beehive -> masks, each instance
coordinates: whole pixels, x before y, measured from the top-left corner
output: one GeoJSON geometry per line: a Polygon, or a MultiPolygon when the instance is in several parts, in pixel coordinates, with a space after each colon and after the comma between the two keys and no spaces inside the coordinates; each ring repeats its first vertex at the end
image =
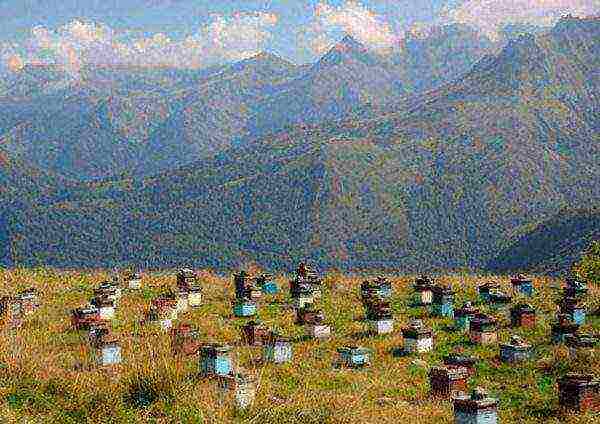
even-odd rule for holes
{"type": "Polygon", "coordinates": [[[511,319],[511,323],[512,327],[522,327],[531,328],[535,327],[536,323],[536,313],[534,308],[529,304],[520,303],[515,305],[510,309],[511,319]]]}
{"type": "Polygon", "coordinates": [[[551,339],[553,343],[564,343],[567,336],[577,335],[579,331],[579,325],[574,322],[570,319],[568,315],[563,314],[559,314],[557,322],[553,323],[551,327],[551,339]]]}
{"type": "Polygon", "coordinates": [[[510,343],[500,344],[500,357],[502,361],[510,363],[527,361],[531,358],[532,352],[532,346],[517,336],[512,336],[510,343]]]}
{"type": "Polygon", "coordinates": [[[559,305],[561,313],[567,315],[571,321],[579,325],[583,325],[585,323],[586,315],[585,307],[579,299],[575,297],[563,297],[559,305]]]}
{"type": "Polygon", "coordinates": [[[487,282],[478,286],[478,291],[480,298],[484,301],[488,301],[490,296],[490,293],[494,291],[499,290],[500,286],[498,283],[494,282],[487,282]]]}
{"type": "Polygon", "coordinates": [[[308,335],[313,338],[318,339],[325,339],[331,337],[331,328],[329,325],[321,324],[308,324],[306,327],[308,335]]]}
{"type": "Polygon", "coordinates": [[[444,356],[443,362],[446,367],[458,367],[465,368],[470,376],[473,376],[475,373],[475,365],[478,360],[476,357],[456,353],[444,356]]]}
{"type": "Polygon", "coordinates": [[[133,272],[126,277],[127,285],[127,287],[131,290],[140,290],[142,287],[142,279],[141,274],[137,273],[138,272],[133,272]]]}
{"type": "Polygon", "coordinates": [[[350,368],[360,368],[371,365],[371,350],[363,347],[355,346],[346,346],[338,349],[338,353],[340,357],[340,364],[345,367],[350,368]]]}
{"type": "Polygon", "coordinates": [[[188,356],[194,355],[197,353],[200,346],[199,337],[199,332],[189,324],[185,323],[182,323],[171,329],[170,334],[171,344],[171,348],[174,354],[177,355],[182,354],[188,356]]]}
{"type": "Polygon", "coordinates": [[[314,324],[318,324],[322,323],[325,319],[325,315],[322,310],[318,309],[313,309],[312,305],[309,305],[301,309],[296,309],[296,325],[314,324]]]}
{"type": "Polygon", "coordinates": [[[247,374],[235,373],[237,374],[219,377],[219,386],[222,392],[227,395],[233,395],[234,404],[236,409],[241,410],[247,409],[249,407],[253,404],[256,397],[257,386],[255,378],[247,374]]]}
{"type": "Polygon", "coordinates": [[[515,295],[519,294],[524,295],[529,297],[533,296],[533,284],[532,280],[528,279],[521,275],[511,279],[511,284],[515,295]]]}
{"type": "Polygon", "coordinates": [[[114,302],[111,298],[104,296],[100,297],[96,297],[91,300],[92,305],[94,305],[99,311],[99,318],[102,320],[112,320],[115,316],[116,308],[114,302]]]}
{"type": "Polygon", "coordinates": [[[233,310],[234,316],[239,317],[251,317],[256,315],[257,308],[255,303],[249,299],[243,299],[235,302],[233,306],[233,310]]]}
{"type": "Polygon", "coordinates": [[[488,396],[487,392],[480,388],[475,388],[470,396],[462,395],[455,397],[453,402],[454,410],[454,424],[497,424],[497,414],[498,400],[488,396]]]}
{"type": "Polygon", "coordinates": [[[203,376],[225,376],[231,374],[233,369],[230,353],[231,349],[228,345],[214,344],[207,344],[200,347],[200,355],[199,359],[200,363],[200,371],[203,376]]]}
{"type": "Polygon", "coordinates": [[[454,314],[453,305],[455,292],[449,287],[439,286],[435,286],[433,290],[432,313],[433,311],[434,316],[449,318],[453,318],[454,314]]]}
{"type": "Polygon", "coordinates": [[[22,312],[26,316],[32,314],[40,305],[40,298],[38,293],[35,289],[31,288],[20,292],[17,296],[17,301],[21,303],[22,312]]]}
{"type": "Polygon", "coordinates": [[[192,308],[197,308],[201,306],[202,304],[202,291],[200,287],[190,287],[188,291],[188,305],[192,308]]]}
{"type": "Polygon", "coordinates": [[[290,339],[274,333],[270,333],[265,342],[263,350],[263,358],[266,362],[270,362],[278,364],[289,362],[292,360],[293,351],[290,339]]]}
{"type": "Polygon", "coordinates": [[[433,349],[433,334],[432,330],[426,327],[421,320],[415,319],[411,321],[408,327],[402,329],[402,333],[404,340],[404,351],[407,353],[422,353],[430,351],[433,349]]]}
{"type": "Polygon", "coordinates": [[[479,309],[475,308],[470,302],[466,302],[466,303],[463,307],[459,308],[454,311],[454,318],[455,328],[460,331],[467,331],[469,328],[471,318],[480,313],[479,309]]]}
{"type": "Polygon", "coordinates": [[[458,366],[460,367],[432,367],[429,373],[429,377],[431,392],[432,396],[448,397],[452,396],[467,389],[467,382],[469,375],[467,368],[458,366]]]}
{"type": "Polygon", "coordinates": [[[370,332],[374,334],[381,335],[392,333],[394,330],[394,320],[391,318],[381,318],[383,319],[371,320],[368,321],[368,328],[370,332]]]}
{"type": "Polygon", "coordinates": [[[559,380],[559,402],[562,408],[579,412],[591,411],[600,412],[600,380],[595,380],[592,374],[581,374],[569,373],[559,380]]]}
{"type": "Polygon", "coordinates": [[[434,285],[433,281],[426,277],[421,277],[415,281],[413,288],[415,293],[414,294],[413,303],[417,305],[424,306],[431,305],[433,301],[433,293],[434,285]]]}
{"type": "Polygon", "coordinates": [[[473,317],[470,322],[470,327],[469,331],[470,341],[475,344],[480,344],[485,345],[497,343],[497,321],[492,317],[482,314],[480,314],[473,317]]]}
{"type": "Polygon", "coordinates": [[[103,337],[100,341],[97,348],[97,355],[99,364],[103,366],[107,366],[116,365],[121,363],[121,348],[118,339],[111,337],[103,337]]]}
{"type": "Polygon", "coordinates": [[[242,327],[242,331],[243,341],[248,344],[252,346],[262,346],[265,340],[269,333],[268,329],[265,325],[258,321],[251,321],[242,327]]]}
{"type": "Polygon", "coordinates": [[[267,274],[262,274],[257,277],[257,284],[261,290],[265,294],[272,295],[278,293],[279,289],[278,284],[274,281],[273,276],[267,274]]]}
{"type": "Polygon", "coordinates": [[[301,309],[305,308],[310,305],[314,304],[315,299],[314,298],[311,290],[304,288],[300,287],[300,289],[295,292],[293,301],[295,309],[301,309]]]}
{"type": "Polygon", "coordinates": [[[177,294],[176,301],[176,307],[178,314],[187,312],[189,309],[189,294],[187,290],[179,289],[177,294]]]}
{"type": "Polygon", "coordinates": [[[600,338],[587,334],[579,334],[573,335],[569,334],[564,336],[564,341],[565,345],[569,348],[569,354],[571,359],[574,359],[578,353],[588,353],[593,355],[596,350],[600,344],[600,338]]]}
{"type": "Polygon", "coordinates": [[[89,329],[90,325],[99,321],[100,321],[100,317],[99,310],[95,307],[92,306],[87,308],[77,308],[72,310],[71,319],[72,327],[76,330],[85,330],[89,329]]]}
{"type": "Polygon", "coordinates": [[[192,269],[188,268],[184,268],[179,270],[176,276],[177,285],[178,289],[185,291],[189,291],[193,287],[199,287],[199,281],[198,276],[192,269]]]}

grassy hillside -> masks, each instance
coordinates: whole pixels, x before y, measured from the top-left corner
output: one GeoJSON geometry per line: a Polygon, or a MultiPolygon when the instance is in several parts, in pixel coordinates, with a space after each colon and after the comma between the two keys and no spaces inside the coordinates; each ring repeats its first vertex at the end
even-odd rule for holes
{"type": "MultiPolygon", "coordinates": [[[[107,277],[105,273],[59,272],[46,269],[3,271],[1,277],[3,293],[18,287],[35,286],[43,293],[42,305],[17,334],[2,328],[2,338],[8,342],[0,345],[0,418],[6,422],[36,421],[69,423],[86,421],[216,423],[242,422],[265,423],[364,423],[395,422],[452,423],[451,402],[429,398],[428,368],[440,364],[443,356],[459,347],[481,359],[469,386],[481,385],[500,399],[499,422],[548,423],[590,423],[595,419],[592,415],[563,415],[558,409],[557,379],[566,372],[599,369],[598,358],[582,356],[571,362],[565,347],[547,344],[557,292],[550,288],[554,281],[540,277],[534,280],[537,293],[534,304],[538,313],[538,327],[531,330],[501,328],[498,339],[504,343],[514,331],[535,345],[535,359],[518,366],[503,364],[497,360],[498,346],[481,347],[468,345],[466,335],[448,331],[449,321],[425,316],[421,310],[408,307],[410,276],[392,276],[394,291],[392,306],[397,330],[388,336],[370,337],[364,335],[363,313],[357,296],[360,279],[336,274],[327,276],[323,299],[320,304],[334,335],[331,340],[320,342],[302,340],[303,330],[293,324],[293,312],[286,307],[287,292],[260,303],[259,316],[266,324],[293,338],[294,362],[286,365],[266,365],[258,362],[262,351],[239,343],[243,319],[232,319],[229,299],[233,294],[232,280],[203,272],[205,303],[200,309],[183,314],[179,319],[198,327],[202,341],[232,344],[234,364],[258,377],[259,387],[255,405],[245,413],[235,413],[229,398],[219,394],[216,382],[199,378],[197,358],[172,357],[168,336],[152,325],[140,324],[151,299],[166,286],[174,287],[174,277],[167,274],[144,275],[141,293],[125,293],[111,327],[121,340],[124,364],[112,370],[102,370],[94,365],[83,333],[70,330],[69,311],[85,302],[96,285],[107,277]],[[403,344],[400,328],[418,315],[435,331],[435,351],[415,357],[396,357],[392,352],[403,344]],[[341,370],[333,367],[337,348],[349,342],[373,349],[372,367],[363,371],[341,370]]],[[[476,298],[474,286],[481,277],[458,275],[439,278],[459,288],[458,302],[476,298]]],[[[589,320],[584,330],[599,332],[600,322],[597,317],[589,320]]],[[[278,283],[287,288],[285,277],[279,276],[278,283]]],[[[498,278],[504,287],[508,289],[508,279],[498,278]]]]}

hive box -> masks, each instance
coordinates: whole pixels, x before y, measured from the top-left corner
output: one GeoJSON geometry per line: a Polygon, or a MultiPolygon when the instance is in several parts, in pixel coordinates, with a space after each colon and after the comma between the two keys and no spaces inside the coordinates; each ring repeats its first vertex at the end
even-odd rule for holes
{"type": "Polygon", "coordinates": [[[497,415],[498,399],[490,398],[484,390],[478,388],[473,391],[470,396],[461,395],[454,398],[454,424],[497,424],[497,415]]]}
{"type": "Polygon", "coordinates": [[[344,346],[346,347],[339,348],[338,351],[340,357],[340,361],[341,365],[350,368],[361,368],[370,365],[371,361],[371,350],[366,348],[355,346],[344,346]]]}
{"type": "Polygon", "coordinates": [[[510,311],[511,317],[511,323],[512,327],[522,327],[531,328],[535,327],[536,323],[536,316],[535,309],[531,305],[522,303],[513,306],[510,311]]]}
{"type": "Polygon", "coordinates": [[[454,320],[455,328],[460,331],[465,331],[469,330],[470,322],[472,318],[476,315],[480,313],[479,309],[472,306],[471,302],[467,302],[463,307],[457,309],[454,313],[454,320]]]}
{"type": "Polygon", "coordinates": [[[187,312],[189,310],[188,291],[186,290],[179,289],[176,300],[177,301],[176,306],[176,307],[178,314],[181,313],[187,312]]]}
{"type": "Polygon", "coordinates": [[[461,367],[432,367],[429,373],[429,377],[431,392],[432,396],[448,397],[453,396],[461,392],[466,391],[467,387],[467,381],[469,374],[467,368],[461,367]]]}
{"type": "Polygon", "coordinates": [[[32,314],[40,305],[40,301],[39,296],[36,290],[32,288],[33,289],[28,289],[21,292],[17,296],[17,301],[20,302],[23,314],[26,316],[32,314]]]}
{"type": "Polygon", "coordinates": [[[248,374],[235,373],[237,374],[219,377],[219,386],[223,393],[228,394],[233,394],[235,408],[239,410],[244,410],[251,406],[255,400],[257,387],[256,380],[248,374]]]}
{"type": "Polygon", "coordinates": [[[202,292],[200,288],[201,287],[191,287],[188,291],[188,303],[191,308],[197,308],[201,306],[202,304],[202,292]]]}
{"type": "Polygon", "coordinates": [[[232,373],[232,363],[230,353],[231,348],[227,345],[213,344],[207,344],[200,347],[200,355],[199,359],[200,363],[200,371],[203,376],[225,376],[232,373]]]}
{"type": "Polygon", "coordinates": [[[239,301],[234,304],[233,308],[233,312],[236,317],[250,317],[256,315],[256,304],[249,300],[242,300],[244,301],[239,301]]]}
{"type": "Polygon", "coordinates": [[[432,330],[424,326],[421,320],[413,320],[409,326],[402,329],[402,332],[404,340],[404,351],[407,353],[422,353],[430,351],[433,349],[433,335],[432,330]]]}
{"type": "Polygon", "coordinates": [[[267,327],[258,321],[251,321],[242,327],[242,333],[244,341],[248,344],[252,346],[262,346],[269,333],[267,327]]]}
{"type": "Polygon", "coordinates": [[[600,412],[600,381],[595,379],[591,374],[579,374],[569,373],[559,381],[559,402],[561,406],[566,409],[581,412],[589,411],[600,412]]]}
{"type": "Polygon", "coordinates": [[[478,286],[478,291],[480,298],[484,301],[488,301],[490,296],[490,293],[493,291],[499,290],[499,284],[494,282],[487,282],[478,286]]]}
{"type": "Polygon", "coordinates": [[[434,316],[450,318],[453,318],[454,314],[453,306],[454,298],[454,291],[449,287],[436,286],[433,290],[433,294],[432,311],[434,316]]]}
{"type": "Polygon", "coordinates": [[[518,277],[511,279],[511,283],[513,290],[513,294],[519,294],[524,295],[529,297],[533,296],[533,282],[530,280],[522,276],[518,276],[518,277]]]}
{"type": "Polygon", "coordinates": [[[114,318],[116,310],[115,305],[113,300],[107,297],[99,297],[92,299],[91,303],[99,310],[99,318],[102,320],[110,320],[114,318]]]}
{"type": "Polygon", "coordinates": [[[386,317],[388,318],[384,318],[376,320],[368,320],[368,326],[369,332],[374,334],[381,335],[392,333],[394,330],[394,320],[390,317],[386,317]]]}
{"type": "Polygon", "coordinates": [[[176,276],[177,281],[177,285],[180,290],[187,291],[191,288],[199,285],[198,277],[196,273],[192,270],[188,268],[184,268],[179,270],[176,276]]]}
{"type": "Polygon", "coordinates": [[[121,348],[117,339],[105,337],[99,342],[97,346],[97,352],[96,352],[99,364],[103,366],[107,366],[116,365],[121,363],[121,348]]]}
{"type": "Polygon", "coordinates": [[[584,305],[580,302],[578,298],[574,297],[564,297],[559,304],[561,313],[567,315],[571,321],[579,325],[584,325],[586,317],[584,305]]]}
{"type": "Polygon", "coordinates": [[[531,358],[532,350],[531,345],[525,342],[518,337],[513,336],[510,342],[505,344],[500,344],[500,356],[502,361],[510,363],[527,361],[531,358]]]}
{"type": "Polygon", "coordinates": [[[424,306],[431,305],[433,301],[433,293],[434,285],[433,281],[425,277],[421,277],[415,281],[415,283],[413,287],[415,292],[413,301],[417,305],[424,306]]]}
{"type": "Polygon", "coordinates": [[[475,344],[487,345],[497,343],[497,322],[494,318],[481,314],[478,315],[474,316],[470,322],[470,341],[475,344]]]}
{"type": "Polygon", "coordinates": [[[72,311],[71,321],[72,325],[75,330],[85,330],[89,329],[90,325],[99,321],[100,321],[100,317],[99,310],[93,306],[89,308],[77,308],[72,311]]]}
{"type": "Polygon", "coordinates": [[[459,354],[452,354],[445,356],[443,362],[446,367],[461,367],[466,369],[470,377],[475,374],[475,365],[478,360],[476,357],[459,354]]]}
{"type": "Polygon", "coordinates": [[[321,324],[308,324],[306,327],[308,335],[313,338],[318,339],[325,339],[331,337],[331,329],[329,325],[321,324]]]}
{"type": "Polygon", "coordinates": [[[568,316],[563,314],[559,314],[558,321],[552,324],[551,329],[551,339],[553,343],[564,343],[567,336],[576,336],[579,331],[579,325],[570,320],[568,316]]]}
{"type": "Polygon", "coordinates": [[[270,362],[278,364],[289,362],[292,360],[292,354],[293,354],[291,342],[289,339],[279,335],[274,334],[270,334],[267,339],[263,349],[263,358],[266,362],[270,362]]]}

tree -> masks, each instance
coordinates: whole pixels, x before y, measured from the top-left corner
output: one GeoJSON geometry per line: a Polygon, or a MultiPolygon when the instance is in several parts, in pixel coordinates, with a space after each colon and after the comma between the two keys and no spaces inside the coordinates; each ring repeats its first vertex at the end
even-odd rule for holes
{"type": "Polygon", "coordinates": [[[581,278],[593,284],[600,284],[600,240],[592,242],[590,247],[579,262],[574,267],[575,273],[581,278]]]}

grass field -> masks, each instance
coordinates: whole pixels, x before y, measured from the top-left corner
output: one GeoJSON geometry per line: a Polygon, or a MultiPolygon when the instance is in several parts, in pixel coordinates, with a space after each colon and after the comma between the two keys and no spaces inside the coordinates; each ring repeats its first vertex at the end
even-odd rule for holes
{"type": "MultiPolygon", "coordinates": [[[[326,287],[318,307],[323,308],[334,337],[326,341],[299,341],[294,344],[293,363],[285,365],[260,364],[261,349],[240,344],[240,327],[248,320],[231,318],[232,281],[202,271],[205,305],[180,316],[179,321],[192,322],[200,331],[203,341],[225,342],[234,345],[234,364],[256,375],[260,384],[253,408],[243,412],[235,412],[231,399],[221,393],[216,382],[199,377],[196,358],[175,357],[171,354],[168,335],[152,324],[140,324],[152,298],[166,285],[175,287],[175,272],[143,276],[143,289],[137,292],[124,292],[111,328],[119,335],[123,351],[123,364],[114,369],[101,369],[93,363],[84,332],[73,331],[70,326],[70,310],[87,302],[95,286],[109,277],[103,272],[62,272],[39,269],[35,270],[5,270],[0,272],[2,295],[31,285],[43,293],[42,306],[16,332],[3,325],[0,341],[0,422],[15,423],[141,422],[174,423],[223,423],[232,422],[267,423],[451,423],[453,414],[451,402],[429,398],[428,367],[440,364],[443,356],[459,346],[482,359],[469,386],[481,385],[500,399],[499,420],[504,423],[600,423],[600,415],[564,415],[559,411],[556,379],[568,371],[590,371],[600,375],[600,352],[595,352],[570,362],[566,348],[549,344],[550,323],[554,319],[557,281],[541,277],[535,279],[536,295],[532,302],[538,311],[538,326],[531,330],[502,328],[498,339],[505,342],[513,332],[522,335],[536,347],[535,359],[518,366],[502,364],[497,359],[499,348],[470,346],[466,334],[449,331],[450,320],[427,317],[421,309],[408,307],[413,277],[390,277],[394,285],[392,304],[396,321],[394,334],[376,337],[364,335],[363,309],[359,297],[360,278],[331,274],[325,277],[326,287]],[[420,356],[398,357],[391,353],[403,344],[400,329],[414,316],[422,316],[435,332],[434,351],[420,356]],[[365,370],[340,370],[332,366],[337,357],[337,348],[350,343],[373,348],[372,366],[365,370]]],[[[305,329],[294,325],[294,311],[284,305],[288,302],[288,280],[281,275],[277,280],[284,291],[277,296],[264,296],[259,309],[259,318],[285,335],[300,338],[305,329]]],[[[453,284],[457,292],[456,306],[477,298],[474,286],[485,278],[455,275],[437,279],[453,284]]],[[[600,318],[588,316],[584,332],[600,333],[600,318]]],[[[599,291],[596,286],[589,297],[590,308],[598,308],[599,291]]],[[[499,276],[498,280],[509,290],[509,278],[499,276]]]]}

